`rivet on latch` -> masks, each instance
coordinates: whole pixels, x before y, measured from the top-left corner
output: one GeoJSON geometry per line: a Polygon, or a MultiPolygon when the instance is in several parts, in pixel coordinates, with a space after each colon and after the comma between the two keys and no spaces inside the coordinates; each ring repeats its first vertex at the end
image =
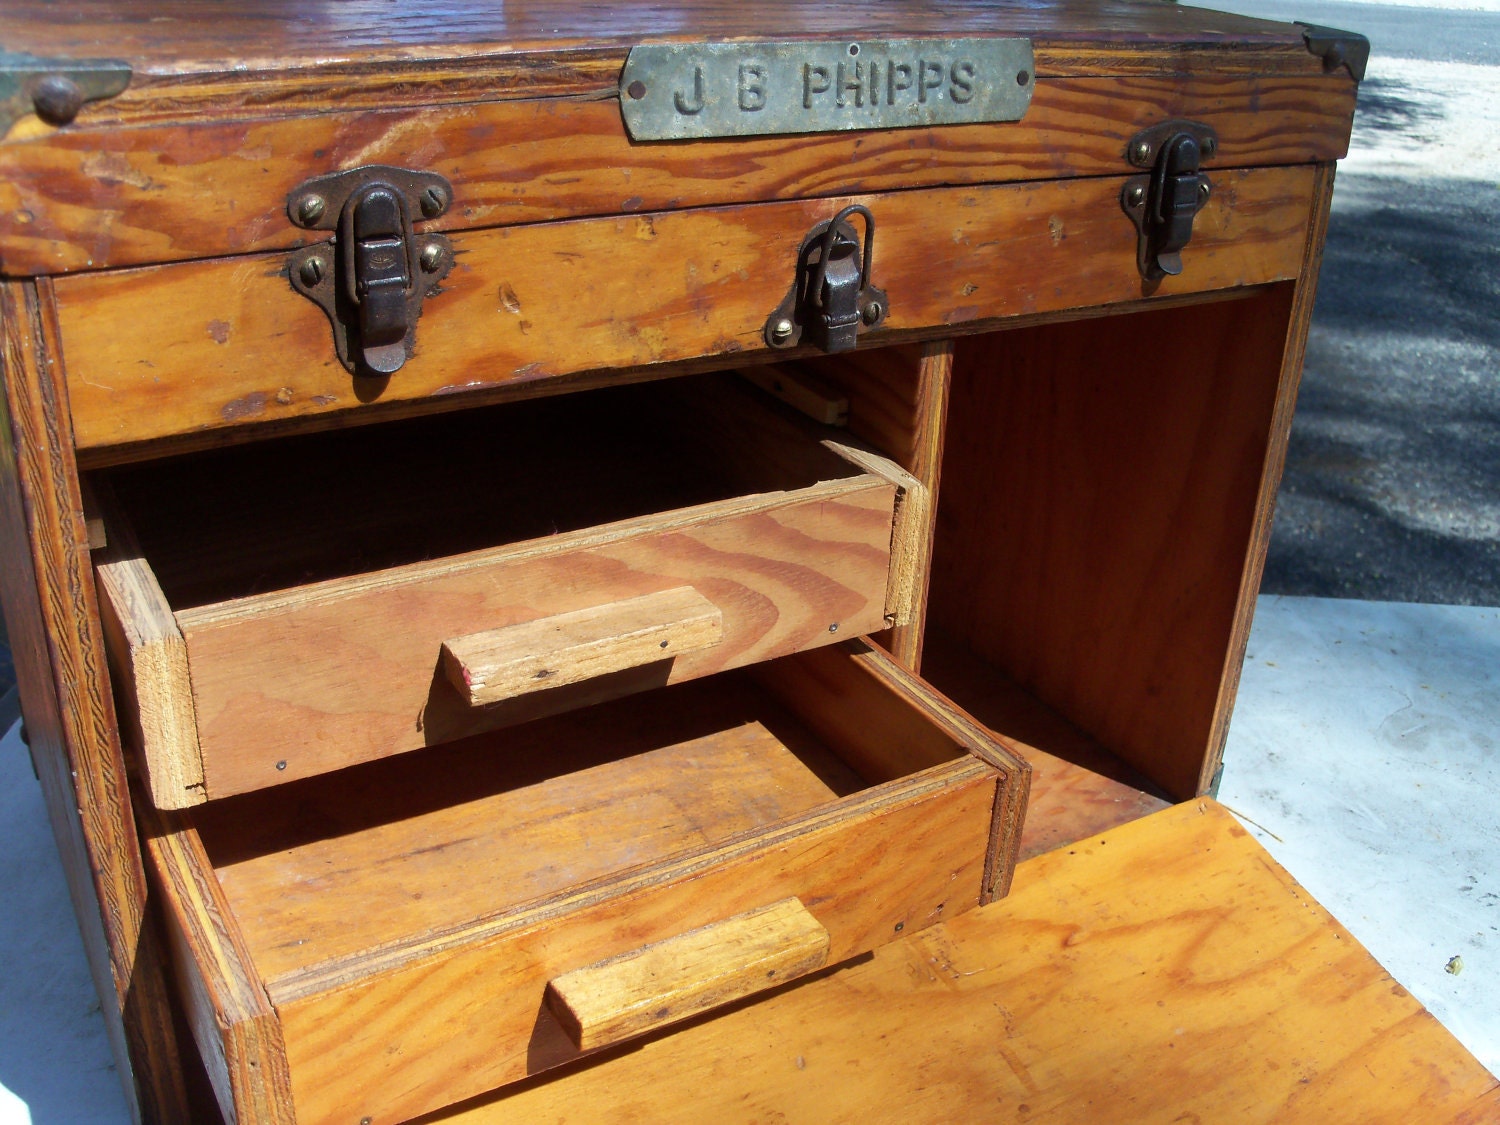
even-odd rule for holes
{"type": "Polygon", "coordinates": [[[1211,193],[1211,182],[1199,169],[1203,158],[1217,151],[1217,138],[1211,128],[1194,122],[1170,121],[1146,130],[1131,141],[1125,152],[1131,163],[1141,164],[1140,153],[1155,153],[1155,161],[1149,173],[1126,180],[1121,193],[1121,205],[1137,229],[1137,265],[1142,276],[1150,282],[1183,272],[1182,250],[1190,242],[1195,215],[1206,205],[1211,193]]]}
{"type": "Polygon", "coordinates": [[[85,100],[84,95],[76,81],[64,75],[53,74],[42,78],[34,86],[32,92],[33,105],[38,115],[52,125],[67,125],[75,119],[85,100]]]}
{"type": "Polygon", "coordinates": [[[859,333],[880,327],[889,309],[886,293],[871,284],[875,227],[873,215],[867,207],[857,204],[844,208],[832,220],[814,227],[798,249],[796,274],[787,295],[767,319],[762,335],[771,347],[786,348],[806,341],[831,353],[855,348],[859,333]],[[863,247],[848,219],[856,214],[865,220],[863,247]]]}
{"type": "Polygon", "coordinates": [[[304,183],[288,195],[287,212],[293,223],[306,228],[334,231],[334,241],[295,250],[288,263],[293,289],[317,303],[331,321],[338,358],[352,374],[386,376],[400,369],[411,355],[422,304],[454,266],[449,240],[438,234],[416,235],[412,216],[434,218],[444,213],[452,199],[452,187],[437,174],[386,166],[372,165],[319,177],[304,183]]]}

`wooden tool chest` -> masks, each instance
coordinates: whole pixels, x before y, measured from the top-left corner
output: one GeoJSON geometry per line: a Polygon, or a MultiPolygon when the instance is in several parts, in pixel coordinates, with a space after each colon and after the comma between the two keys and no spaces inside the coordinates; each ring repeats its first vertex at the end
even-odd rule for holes
{"type": "MultiPolygon", "coordinates": [[[[956,1101],[914,1101],[904,1120],[1079,1113],[1066,1036],[1053,1046],[1057,1095],[1007,1095],[983,1054],[994,1007],[981,989],[926,1017],[899,960],[923,948],[979,967],[1037,953],[1023,914],[1051,886],[1122,914],[1141,888],[1204,878],[1265,906],[1270,935],[1289,880],[1233,880],[1225,863],[1269,864],[1211,802],[1297,387],[1336,161],[1345,152],[1366,45],[1355,35],[1137,2],[709,5],[256,3],[231,14],[193,4],[11,4],[0,59],[0,305],[6,394],[0,481],[5,600],[30,738],[121,1067],[142,1120],[376,1124],[415,1120],[682,1120],[871,1117],[866,1094],[902,1101],[901,1068],[846,1098],[651,1061],[786,1026],[848,1049],[895,1012],[926,1042],[978,1027],[956,1101]],[[1118,828],[1135,845],[1134,891],[1086,860],[1118,828]]],[[[1359,1018],[1406,1020],[1408,1049],[1442,1054],[1442,1089],[1405,1083],[1412,1104],[1469,1106],[1488,1078],[1404,993],[1359,1018]]],[[[1345,975],[1380,976],[1358,947],[1345,975]]]]}

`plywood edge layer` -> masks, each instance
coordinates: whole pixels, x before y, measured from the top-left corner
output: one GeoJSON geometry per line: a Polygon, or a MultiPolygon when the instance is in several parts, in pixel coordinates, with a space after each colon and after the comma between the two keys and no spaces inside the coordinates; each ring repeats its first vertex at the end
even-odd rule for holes
{"type": "Polygon", "coordinates": [[[785,983],[822,967],[828,959],[829,934],[796,897],[771,904],[560,976],[550,981],[545,996],[549,1006],[579,1050],[603,1047],[785,983]]]}

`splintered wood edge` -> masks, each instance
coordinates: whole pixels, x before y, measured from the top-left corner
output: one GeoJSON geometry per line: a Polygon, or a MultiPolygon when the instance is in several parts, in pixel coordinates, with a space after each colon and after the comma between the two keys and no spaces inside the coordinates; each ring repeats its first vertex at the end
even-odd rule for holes
{"type": "Polygon", "coordinates": [[[723,611],[690,586],[671,589],[443,641],[441,652],[444,674],[471,706],[480,706],[542,689],[563,686],[712,647],[723,639],[723,611]]]}
{"type": "Polygon", "coordinates": [[[888,627],[911,624],[924,587],[924,569],[930,520],[930,491],[919,479],[889,459],[874,452],[846,442],[827,440],[823,445],[866,472],[892,483],[897,490],[892,528],[890,576],[887,585],[885,613],[888,627]]]}
{"type": "Polygon", "coordinates": [[[553,978],[546,990],[546,1003],[576,1046],[582,1050],[605,1046],[777,986],[825,966],[830,936],[797,898],[789,898],[553,978]]]}
{"type": "Polygon", "coordinates": [[[207,796],[185,638],[148,562],[142,556],[134,532],[107,485],[91,489],[112,545],[105,550],[96,566],[99,605],[111,667],[122,682],[118,696],[137,733],[146,783],[157,808],[179,809],[206,802],[207,796]]]}

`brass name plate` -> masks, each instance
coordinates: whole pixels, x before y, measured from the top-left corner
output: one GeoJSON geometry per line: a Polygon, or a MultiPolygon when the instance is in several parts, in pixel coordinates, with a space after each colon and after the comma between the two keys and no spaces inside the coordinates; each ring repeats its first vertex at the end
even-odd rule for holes
{"type": "Polygon", "coordinates": [[[967,38],[640,45],[631,49],[620,79],[620,99],[625,126],[634,141],[650,141],[829,132],[1020,120],[1030,104],[1034,83],[1033,54],[1029,39],[967,38]]]}

